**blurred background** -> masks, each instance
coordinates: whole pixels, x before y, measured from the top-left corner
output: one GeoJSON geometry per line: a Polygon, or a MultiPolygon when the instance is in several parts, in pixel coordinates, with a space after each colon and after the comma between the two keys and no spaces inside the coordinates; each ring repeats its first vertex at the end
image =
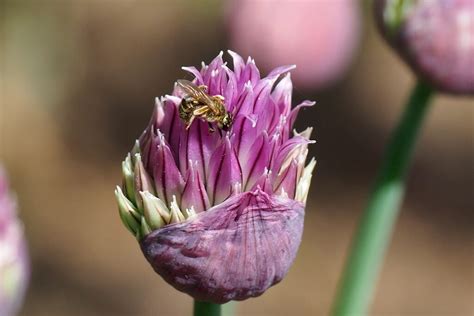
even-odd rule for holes
{"type": "MultiPolygon", "coordinates": [[[[304,237],[298,256],[286,279],[257,299],[250,299],[236,305],[237,315],[324,315],[328,313],[352,234],[364,205],[389,133],[400,114],[405,100],[416,79],[376,32],[370,10],[353,0],[323,1],[290,1],[291,5],[270,5],[264,1],[230,1],[68,0],[0,0],[0,71],[1,75],[0,122],[0,158],[9,173],[12,186],[17,194],[32,260],[32,277],[21,315],[190,315],[192,299],[170,287],[154,273],[143,257],[137,244],[120,222],[113,193],[114,187],[120,180],[120,162],[148,121],[155,97],[169,93],[175,80],[186,75],[179,67],[208,62],[222,50],[230,49],[254,57],[263,72],[282,63],[296,63],[298,67],[294,74],[294,103],[304,99],[316,100],[318,104],[302,113],[296,127],[314,126],[316,143],[310,150],[318,161],[308,201],[304,237]]],[[[436,95],[418,144],[408,183],[408,192],[381,277],[372,311],[373,315],[469,315],[474,314],[473,233],[473,117],[473,99],[436,95]]]]}

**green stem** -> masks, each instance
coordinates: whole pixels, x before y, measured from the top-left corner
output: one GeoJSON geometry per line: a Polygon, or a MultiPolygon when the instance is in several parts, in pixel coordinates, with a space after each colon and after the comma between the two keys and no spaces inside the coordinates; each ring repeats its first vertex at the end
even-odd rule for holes
{"type": "Polygon", "coordinates": [[[351,252],[346,265],[332,312],[333,316],[359,316],[366,315],[373,296],[376,281],[399,211],[404,192],[404,178],[408,168],[416,137],[428,107],[432,91],[430,87],[422,82],[418,82],[409,99],[404,113],[397,127],[387,148],[386,155],[367,207],[363,215],[353,243],[351,252]]]}
{"type": "Polygon", "coordinates": [[[195,299],[194,304],[194,316],[220,316],[221,314],[221,305],[207,302],[196,301],[195,299]]]}

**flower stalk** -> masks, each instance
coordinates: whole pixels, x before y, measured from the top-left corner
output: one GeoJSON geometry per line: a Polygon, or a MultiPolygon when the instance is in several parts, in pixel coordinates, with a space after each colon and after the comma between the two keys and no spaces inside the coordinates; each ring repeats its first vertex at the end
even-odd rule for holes
{"type": "Polygon", "coordinates": [[[204,302],[195,300],[194,303],[194,316],[220,316],[221,314],[221,304],[216,304],[208,302],[204,302]]]}
{"type": "Polygon", "coordinates": [[[429,105],[429,101],[432,94],[432,88],[420,80],[415,87],[407,103],[405,111],[397,127],[387,148],[386,155],[378,176],[375,186],[358,228],[340,285],[332,313],[335,316],[366,315],[373,296],[375,286],[382,262],[396,221],[398,216],[405,188],[404,179],[411,159],[415,141],[429,105]]]}

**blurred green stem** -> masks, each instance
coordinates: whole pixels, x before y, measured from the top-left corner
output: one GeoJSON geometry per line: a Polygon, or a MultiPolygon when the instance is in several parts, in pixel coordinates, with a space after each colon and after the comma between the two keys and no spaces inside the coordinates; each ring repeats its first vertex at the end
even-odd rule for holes
{"type": "Polygon", "coordinates": [[[420,80],[415,87],[409,99],[404,113],[398,125],[393,134],[387,149],[385,158],[376,181],[375,186],[358,228],[340,285],[339,291],[332,312],[332,316],[362,316],[367,314],[373,295],[377,278],[399,211],[404,192],[404,179],[410,160],[416,138],[429,104],[432,93],[432,89],[420,80]]]}
{"type": "Polygon", "coordinates": [[[221,314],[221,305],[207,302],[202,302],[194,300],[194,316],[220,316],[221,314]]]}

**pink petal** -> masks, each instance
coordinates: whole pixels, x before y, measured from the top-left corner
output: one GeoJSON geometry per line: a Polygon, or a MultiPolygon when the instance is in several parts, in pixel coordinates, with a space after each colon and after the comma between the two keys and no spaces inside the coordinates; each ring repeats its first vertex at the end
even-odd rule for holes
{"type": "Polygon", "coordinates": [[[247,83],[244,87],[243,91],[240,95],[235,105],[235,109],[234,111],[236,116],[240,114],[243,115],[253,114],[253,107],[255,99],[254,94],[253,86],[249,83],[247,83]]]}
{"type": "Polygon", "coordinates": [[[228,78],[225,88],[223,92],[224,100],[226,107],[229,112],[233,113],[235,108],[235,104],[238,96],[237,83],[236,77],[234,74],[227,66],[223,65],[222,67],[226,73],[228,78]]]}
{"type": "Polygon", "coordinates": [[[255,97],[254,98],[254,103],[252,109],[252,113],[259,115],[268,109],[268,102],[273,83],[272,81],[267,79],[263,79],[255,86],[254,93],[255,97]]]}
{"type": "Polygon", "coordinates": [[[280,114],[278,109],[273,101],[268,97],[265,106],[262,110],[258,115],[257,126],[257,131],[266,131],[270,136],[274,132],[279,121],[280,114]]]}
{"type": "Polygon", "coordinates": [[[244,190],[251,188],[258,178],[263,174],[265,169],[271,167],[268,165],[271,151],[271,146],[268,140],[268,136],[266,133],[262,133],[254,142],[248,151],[239,156],[239,160],[242,162],[243,182],[243,186],[244,190]]]}
{"type": "Polygon", "coordinates": [[[272,185],[273,180],[271,171],[267,169],[265,169],[263,173],[257,180],[250,190],[252,192],[259,189],[268,194],[273,194],[273,183],[272,185]]]}
{"type": "Polygon", "coordinates": [[[178,112],[178,107],[182,99],[172,96],[166,96],[164,104],[165,119],[160,130],[165,136],[175,159],[175,161],[178,161],[178,154],[181,131],[185,128],[183,122],[180,118],[178,112]]]}
{"type": "Polygon", "coordinates": [[[182,129],[181,132],[182,134],[180,140],[179,159],[180,169],[183,174],[188,170],[189,161],[196,161],[199,163],[196,167],[200,175],[201,179],[206,180],[209,173],[207,167],[211,157],[219,141],[219,136],[217,132],[211,133],[207,123],[199,119],[196,119],[188,130],[182,129]]]}
{"type": "Polygon", "coordinates": [[[235,75],[237,82],[241,82],[240,79],[242,75],[242,73],[245,67],[245,63],[242,57],[238,54],[230,50],[228,50],[229,56],[230,54],[233,60],[233,67],[235,75]]]}
{"type": "Polygon", "coordinates": [[[197,169],[197,161],[194,163],[190,161],[190,167],[188,170],[182,196],[181,205],[182,210],[194,208],[195,212],[198,213],[203,212],[209,209],[210,205],[207,193],[204,186],[201,176],[197,169]]]}
{"type": "Polygon", "coordinates": [[[223,52],[219,52],[221,53],[211,61],[211,63],[201,71],[203,79],[204,85],[208,86],[208,92],[211,94],[221,94],[218,92],[216,93],[215,85],[216,85],[215,73],[221,71],[221,67],[223,64],[223,60],[222,58],[223,52]]]}
{"type": "Polygon", "coordinates": [[[176,164],[169,147],[164,138],[164,135],[158,130],[158,135],[153,139],[151,149],[150,158],[150,164],[155,185],[156,190],[159,198],[164,201],[167,206],[172,200],[173,195],[180,199],[184,183],[180,172],[176,164]]]}
{"type": "Polygon", "coordinates": [[[250,81],[253,86],[257,84],[260,79],[260,73],[258,69],[255,64],[254,60],[249,57],[245,66],[243,70],[240,79],[239,77],[240,84],[250,81]]]}
{"type": "Polygon", "coordinates": [[[272,97],[279,109],[281,114],[288,115],[291,109],[292,92],[293,88],[289,72],[283,78],[275,87],[274,91],[272,93],[272,97]]]}
{"type": "Polygon", "coordinates": [[[240,158],[241,153],[247,152],[249,148],[255,140],[256,132],[256,118],[253,116],[242,115],[238,115],[235,119],[233,126],[232,144],[240,158]]]}
{"type": "Polygon", "coordinates": [[[242,183],[242,171],[237,157],[228,137],[225,137],[221,145],[217,147],[210,160],[209,165],[209,173],[207,185],[207,190],[212,205],[215,205],[225,200],[232,192],[232,188],[235,183],[242,183]]]}

